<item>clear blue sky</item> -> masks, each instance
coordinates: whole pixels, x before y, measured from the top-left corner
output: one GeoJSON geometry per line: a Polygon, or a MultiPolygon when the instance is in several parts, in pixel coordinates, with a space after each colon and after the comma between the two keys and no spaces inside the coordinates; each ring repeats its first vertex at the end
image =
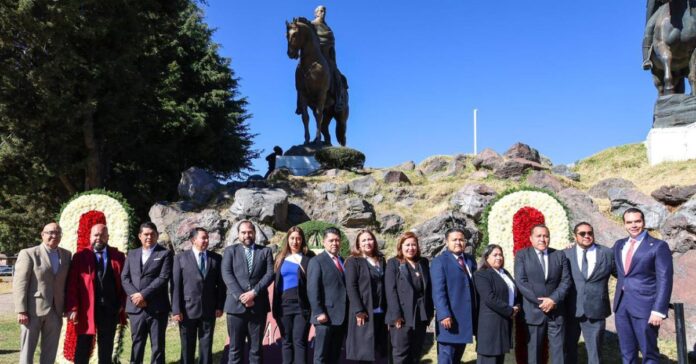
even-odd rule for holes
{"type": "MultiPolygon", "coordinates": [[[[652,124],[652,112],[656,94],[650,73],[641,69],[641,44],[646,3],[634,0],[588,1],[368,1],[327,1],[327,22],[335,33],[338,65],[350,83],[350,118],[348,122],[348,145],[366,153],[368,166],[384,167],[410,160],[418,162],[431,155],[469,153],[473,150],[472,127],[472,109],[479,108],[479,150],[488,147],[502,153],[517,140],[528,143],[557,163],[571,163],[611,146],[643,141],[652,124]]],[[[319,1],[245,1],[211,0],[204,8],[208,23],[217,30],[213,39],[221,45],[221,54],[232,59],[232,67],[240,79],[240,94],[248,99],[251,131],[256,134],[255,147],[267,154],[276,143],[284,149],[303,141],[302,123],[295,113],[294,70],[297,62],[286,57],[285,21],[297,16],[311,18],[319,1]]],[[[253,163],[262,175],[267,168],[263,156],[253,163]]]]}

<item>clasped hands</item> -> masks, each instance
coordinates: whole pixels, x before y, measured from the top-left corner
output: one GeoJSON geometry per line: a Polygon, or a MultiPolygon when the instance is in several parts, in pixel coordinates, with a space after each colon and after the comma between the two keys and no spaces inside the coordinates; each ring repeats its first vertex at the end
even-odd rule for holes
{"type": "Polygon", "coordinates": [[[544,313],[548,313],[553,310],[556,306],[556,305],[555,301],[548,297],[537,297],[540,302],[539,306],[538,306],[544,313]]]}
{"type": "Polygon", "coordinates": [[[147,306],[147,302],[142,294],[138,292],[131,295],[130,294],[130,299],[131,301],[136,307],[140,308],[144,308],[147,306]]]}
{"type": "Polygon", "coordinates": [[[363,326],[367,320],[368,318],[368,314],[364,312],[360,312],[356,314],[356,319],[358,327],[359,326],[363,326]]]}
{"type": "Polygon", "coordinates": [[[254,306],[255,302],[254,301],[256,294],[254,290],[250,290],[250,291],[244,293],[239,296],[239,300],[246,308],[250,308],[254,306]]]}

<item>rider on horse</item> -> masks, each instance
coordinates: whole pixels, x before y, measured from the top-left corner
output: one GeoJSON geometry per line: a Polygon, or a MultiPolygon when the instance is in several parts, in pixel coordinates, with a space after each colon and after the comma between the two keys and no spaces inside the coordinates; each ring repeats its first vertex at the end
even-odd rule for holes
{"type": "Polygon", "coordinates": [[[643,45],[642,49],[643,59],[643,69],[648,70],[652,68],[652,63],[650,57],[652,51],[652,47],[654,28],[654,22],[650,22],[651,18],[657,11],[661,5],[672,0],[647,0],[646,11],[646,25],[644,33],[643,45]]]}
{"type": "Polygon", "coordinates": [[[320,5],[313,11],[316,17],[312,22],[316,30],[316,33],[319,39],[322,54],[329,64],[331,77],[331,88],[330,92],[334,96],[336,113],[342,111],[345,106],[345,99],[343,91],[343,79],[337,67],[335,49],[335,40],[333,32],[325,21],[326,11],[326,6],[320,5]]]}

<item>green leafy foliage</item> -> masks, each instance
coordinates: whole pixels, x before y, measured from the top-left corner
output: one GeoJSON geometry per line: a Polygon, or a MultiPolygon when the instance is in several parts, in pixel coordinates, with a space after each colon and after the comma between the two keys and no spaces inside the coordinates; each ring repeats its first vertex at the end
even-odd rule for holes
{"type": "Polygon", "coordinates": [[[356,168],[363,168],[365,161],[365,156],[361,151],[346,147],[326,147],[328,148],[323,148],[317,151],[315,155],[316,160],[325,168],[329,169],[336,168],[346,170],[350,170],[356,168]]]}
{"type": "Polygon", "coordinates": [[[341,245],[340,254],[343,258],[350,256],[350,243],[344,232],[336,225],[323,221],[313,220],[297,225],[304,231],[307,242],[310,249],[323,249],[323,234],[326,229],[332,227],[338,229],[341,234],[341,245]]]}
{"type": "Polygon", "coordinates": [[[43,225],[53,217],[63,202],[80,191],[102,188],[122,193],[142,220],[147,218],[147,211],[153,201],[175,199],[178,180],[182,171],[193,165],[206,169],[226,180],[244,172],[258,152],[251,149],[253,135],[248,130],[246,100],[237,94],[237,82],[228,59],[221,57],[197,2],[190,0],[148,0],[129,2],[121,0],[53,1],[0,0],[0,102],[0,206],[0,251],[10,253],[33,243],[43,225]]]}

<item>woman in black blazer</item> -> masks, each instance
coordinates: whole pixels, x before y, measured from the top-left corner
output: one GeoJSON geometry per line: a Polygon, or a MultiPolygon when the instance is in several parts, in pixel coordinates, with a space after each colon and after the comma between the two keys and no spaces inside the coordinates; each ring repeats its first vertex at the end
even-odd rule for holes
{"type": "Polygon", "coordinates": [[[385,316],[387,304],[384,286],[384,271],[386,263],[383,255],[379,250],[375,236],[370,230],[361,230],[358,234],[354,244],[351,248],[351,256],[344,263],[347,294],[349,299],[348,326],[346,341],[346,358],[360,362],[374,362],[386,357],[387,331],[385,323],[385,316]]]}
{"type": "Polygon", "coordinates": [[[307,360],[307,347],[309,328],[309,317],[310,307],[307,296],[306,273],[309,260],[314,254],[307,246],[304,233],[300,227],[291,227],[285,238],[285,243],[275,259],[274,269],[275,275],[273,294],[272,314],[281,332],[282,344],[282,359],[284,364],[304,364],[307,360]]]}
{"type": "Polygon", "coordinates": [[[479,270],[474,273],[474,282],[479,298],[477,345],[477,364],[500,364],[504,363],[505,354],[512,348],[512,324],[514,316],[520,312],[519,295],[513,279],[508,271],[504,269],[504,259],[502,249],[499,245],[489,244],[484,250],[479,270]]]}
{"type": "Polygon", "coordinates": [[[432,319],[434,312],[428,260],[420,256],[420,250],[417,236],[411,232],[406,232],[400,236],[396,249],[396,257],[390,259],[387,263],[385,280],[387,300],[387,310],[386,321],[389,326],[389,330],[392,347],[392,356],[394,364],[404,364],[419,363],[422,354],[427,326],[432,319]]]}

